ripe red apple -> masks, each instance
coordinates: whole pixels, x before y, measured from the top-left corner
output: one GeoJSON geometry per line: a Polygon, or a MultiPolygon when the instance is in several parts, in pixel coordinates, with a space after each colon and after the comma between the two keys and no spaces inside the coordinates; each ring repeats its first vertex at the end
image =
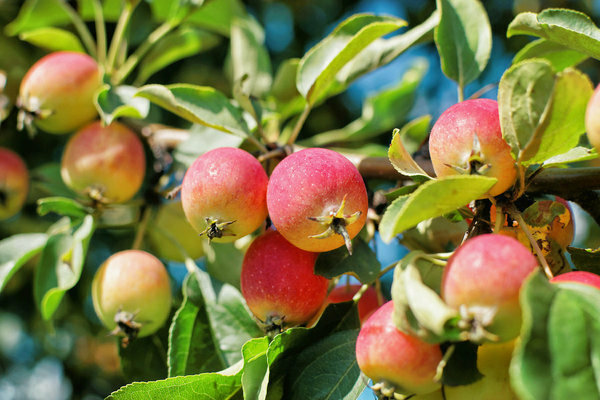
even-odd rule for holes
{"type": "Polygon", "coordinates": [[[263,324],[268,332],[306,323],[319,311],[327,296],[328,280],[321,276],[314,274],[314,266],[318,254],[302,250],[289,243],[278,231],[268,230],[253,241],[249,247],[244,257],[241,273],[241,290],[249,308],[258,320],[263,324]]]}
{"type": "Polygon", "coordinates": [[[141,141],[137,135],[123,124],[114,122],[104,128],[99,120],[84,127],[69,139],[63,153],[61,165],[61,176],[66,185],[78,193],[89,196],[95,200],[106,203],[117,203],[126,201],[132,198],[141,187],[145,173],[146,166],[144,149],[141,141]]]}
{"type": "Polygon", "coordinates": [[[511,153],[511,149],[502,136],[497,101],[489,99],[472,99],[455,104],[442,113],[432,128],[429,140],[429,150],[434,170],[438,177],[442,177],[460,174],[477,174],[497,178],[498,182],[487,192],[491,196],[496,196],[508,190],[515,182],[517,175],[516,165],[511,153]]]}
{"type": "Polygon", "coordinates": [[[94,59],[82,53],[62,51],[52,53],[38,60],[29,70],[21,82],[20,91],[17,103],[20,108],[26,123],[34,122],[40,129],[50,133],[61,134],[73,132],[92,120],[98,115],[94,102],[94,94],[102,85],[100,68],[94,59]]]}
{"type": "Polygon", "coordinates": [[[277,230],[291,243],[304,250],[318,252],[330,251],[346,244],[350,251],[351,240],[361,230],[365,223],[368,209],[368,199],[365,185],[360,174],[354,165],[342,155],[332,150],[317,148],[310,148],[293,153],[278,164],[271,175],[267,192],[267,203],[270,217],[277,230]]]}
{"type": "Polygon", "coordinates": [[[18,154],[6,148],[0,148],[0,220],[8,219],[18,213],[24,205],[27,196],[29,185],[29,176],[27,168],[24,162],[18,154]]]}
{"type": "Polygon", "coordinates": [[[586,113],[585,118],[585,125],[588,139],[592,146],[600,153],[600,85],[598,85],[595,90],[590,99],[587,105],[586,113]]]}
{"type": "Polygon", "coordinates": [[[209,151],[197,158],[187,170],[182,183],[181,196],[184,212],[190,224],[201,234],[206,234],[208,238],[217,242],[231,242],[251,233],[260,227],[267,217],[266,195],[268,178],[260,163],[252,155],[245,151],[237,148],[224,147],[209,151]]]}
{"type": "Polygon", "coordinates": [[[92,296],[94,308],[102,323],[116,334],[123,334],[126,338],[124,345],[130,340],[152,334],[164,324],[169,314],[171,307],[171,288],[168,274],[163,264],[154,256],[146,252],[137,250],[127,250],[113,254],[98,269],[93,279],[92,286],[92,296]]]}
{"type": "Polygon", "coordinates": [[[442,359],[442,353],[439,345],[426,343],[418,338],[404,333],[395,326],[392,316],[393,312],[393,302],[389,301],[373,313],[361,327],[356,344],[356,356],[359,367],[366,376],[372,379],[375,385],[373,389],[381,389],[382,393],[392,398],[389,394],[383,392],[395,392],[406,395],[415,394],[424,394],[433,392],[441,386],[434,379],[438,365],[442,359]]]}
{"type": "Polygon", "coordinates": [[[445,400],[485,399],[486,400],[519,400],[510,385],[509,368],[515,343],[515,340],[507,342],[501,343],[487,343],[480,346],[477,351],[477,366],[483,377],[479,380],[468,385],[454,386],[445,386],[445,400]]]}
{"type": "MultiPolygon", "coordinates": [[[[357,304],[359,317],[361,324],[365,322],[372,313],[380,307],[380,305],[377,293],[374,287],[370,286],[362,295],[357,304]]],[[[334,287],[327,297],[325,306],[331,303],[335,304],[352,300],[354,296],[362,286],[361,284],[345,284],[334,287]]]]}
{"type": "Polygon", "coordinates": [[[518,336],[521,323],[521,311],[519,301],[519,292],[524,280],[538,268],[537,259],[524,245],[514,238],[498,234],[484,234],[468,240],[456,250],[447,263],[442,278],[441,291],[442,297],[448,305],[460,311],[464,318],[471,326],[471,341],[480,342],[487,340],[508,341],[518,336]],[[494,335],[495,338],[488,337],[488,333],[494,335]]]}
{"type": "Polygon", "coordinates": [[[549,281],[553,283],[569,282],[585,284],[600,289],[600,276],[596,274],[590,272],[584,271],[571,271],[554,277],[549,281]]]}
{"type": "Polygon", "coordinates": [[[175,240],[193,260],[199,258],[204,254],[202,241],[198,236],[196,232],[187,221],[180,201],[172,201],[164,204],[161,204],[156,215],[152,220],[148,230],[148,237],[151,247],[157,256],[161,258],[174,261],[183,262],[184,258],[177,246],[171,240],[175,240]]]}

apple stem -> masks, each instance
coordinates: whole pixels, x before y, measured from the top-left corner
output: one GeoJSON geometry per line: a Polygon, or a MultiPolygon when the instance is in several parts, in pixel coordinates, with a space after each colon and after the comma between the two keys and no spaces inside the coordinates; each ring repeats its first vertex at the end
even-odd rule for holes
{"type": "Polygon", "coordinates": [[[543,254],[540,249],[536,240],[533,236],[531,232],[528,228],[520,212],[511,204],[509,207],[509,212],[510,216],[518,222],[519,226],[526,235],[548,279],[550,279],[554,276],[543,254]]]}

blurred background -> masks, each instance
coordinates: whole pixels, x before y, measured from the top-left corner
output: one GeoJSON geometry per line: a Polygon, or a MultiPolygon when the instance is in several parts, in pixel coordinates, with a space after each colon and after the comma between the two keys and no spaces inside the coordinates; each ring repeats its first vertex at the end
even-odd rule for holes
{"type": "MultiPolygon", "coordinates": [[[[97,231],[90,248],[81,282],[67,294],[52,325],[42,320],[33,301],[32,272],[35,262],[30,262],[15,275],[0,296],[0,400],[26,400],[101,399],[131,380],[121,373],[116,342],[100,325],[94,313],[89,292],[90,281],[97,267],[112,253],[128,247],[134,237],[131,230],[97,231]]],[[[266,45],[271,55],[274,72],[285,59],[301,56],[350,14],[367,12],[392,15],[405,19],[409,28],[423,22],[435,8],[435,1],[391,0],[306,0],[266,1],[252,0],[242,3],[229,2],[245,8],[264,26],[266,45]]],[[[435,44],[429,43],[411,49],[389,64],[355,81],[347,91],[329,100],[312,112],[303,130],[301,139],[322,132],[340,128],[359,117],[366,97],[397,84],[406,72],[417,63],[427,64],[427,71],[418,88],[414,104],[408,113],[405,122],[426,114],[436,119],[444,109],[457,102],[457,85],[442,74],[435,44]]],[[[552,7],[566,7],[586,12],[597,24],[600,19],[600,1],[584,0],[518,0],[513,2],[502,0],[485,0],[484,5],[487,10],[493,30],[493,48],[489,64],[483,74],[465,89],[466,98],[483,89],[483,97],[496,98],[498,81],[516,52],[532,39],[524,35],[506,39],[506,28],[517,13],[552,7]]],[[[149,82],[162,84],[181,82],[213,86],[230,95],[231,87],[224,73],[228,48],[227,37],[216,31],[222,39],[211,49],[180,61],[150,77],[149,82]]],[[[0,69],[6,71],[8,78],[5,94],[14,100],[21,77],[44,52],[5,34],[5,26],[17,17],[22,1],[0,0],[0,69]]],[[[37,167],[59,161],[66,137],[42,134],[30,139],[25,133],[16,131],[16,114],[15,110],[0,127],[0,146],[10,147],[20,153],[35,176],[37,167]]],[[[20,215],[8,221],[0,222],[0,239],[21,232],[44,231],[54,220],[50,217],[43,219],[36,216],[35,203],[31,200],[20,215]]],[[[595,224],[589,224],[583,212],[577,211],[575,247],[600,247],[600,235],[595,224]]],[[[386,266],[402,257],[408,250],[398,243],[386,245],[377,238],[372,244],[382,265],[386,266]]],[[[132,27],[142,39],[157,23],[148,27],[151,16],[147,2],[143,1],[136,11],[132,27]]],[[[186,269],[180,264],[170,262],[169,267],[174,283],[174,293],[178,293],[186,269]]],[[[596,85],[600,77],[597,61],[587,61],[580,65],[596,85]]],[[[389,145],[392,132],[384,132],[374,140],[383,145],[389,145]]],[[[370,189],[377,189],[394,183],[373,182],[370,189]]],[[[388,288],[392,277],[388,274],[383,280],[384,288],[388,288]]],[[[43,187],[34,188],[30,197],[36,198],[36,190],[44,191],[43,187]]],[[[47,185],[60,185],[59,181],[45,180],[47,185]]],[[[365,393],[364,398],[373,398],[372,394],[365,393]]],[[[172,125],[181,124],[175,117],[172,125]]]]}

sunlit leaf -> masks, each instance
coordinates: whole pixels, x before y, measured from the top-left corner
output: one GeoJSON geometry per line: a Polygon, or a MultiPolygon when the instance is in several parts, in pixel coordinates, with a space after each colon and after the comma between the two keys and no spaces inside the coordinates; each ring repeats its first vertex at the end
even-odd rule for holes
{"type": "Polygon", "coordinates": [[[41,252],[46,243],[48,236],[43,233],[28,233],[15,235],[4,239],[0,241],[0,293],[14,274],[17,273],[21,266],[33,257],[41,252]]]}
{"type": "Polygon", "coordinates": [[[135,87],[123,85],[115,87],[105,85],[97,94],[95,101],[96,106],[105,125],[108,125],[120,117],[127,117],[139,119],[145,118],[148,114],[150,107],[150,102],[146,99],[139,97],[134,97],[137,91],[135,87]]]}
{"type": "Polygon", "coordinates": [[[85,52],[80,40],[76,35],[69,31],[57,28],[49,27],[47,28],[40,28],[24,32],[19,35],[19,38],[36,46],[52,51],[60,51],[85,52]]]}
{"type": "Polygon", "coordinates": [[[350,17],[337,26],[333,32],[307,52],[300,63],[297,79],[297,86],[299,91],[307,100],[310,105],[315,104],[321,97],[332,83],[337,73],[362,50],[377,38],[396,30],[407,24],[403,20],[391,17],[382,17],[364,14],[360,14],[350,17]]]}
{"type": "Polygon", "coordinates": [[[491,36],[491,29],[487,13],[479,0],[437,0],[437,7],[441,14],[440,22],[435,29],[435,40],[441,60],[441,67],[445,75],[458,83],[459,87],[463,88],[469,83],[478,77],[485,68],[490,56],[492,43],[491,36]]]}

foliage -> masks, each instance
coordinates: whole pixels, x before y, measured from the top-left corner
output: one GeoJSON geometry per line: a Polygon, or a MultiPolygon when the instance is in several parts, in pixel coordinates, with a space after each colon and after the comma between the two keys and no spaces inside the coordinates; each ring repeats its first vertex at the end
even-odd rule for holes
{"type": "MultiPolygon", "coordinates": [[[[6,292],[13,280],[33,264],[32,287],[36,311],[47,324],[61,325],[73,291],[89,293],[89,276],[100,262],[95,245],[110,253],[130,246],[154,251],[145,237],[156,212],[176,190],[187,167],[198,155],[218,146],[240,147],[255,155],[269,173],[289,151],[308,146],[332,147],[356,163],[370,191],[385,199],[379,205],[373,200],[365,229],[354,239],[352,256],[343,247],[318,256],[315,272],[335,282],[350,277],[380,290],[383,275],[395,268],[391,296],[395,304],[394,322],[401,329],[450,350],[440,381],[451,386],[470,384],[481,377],[476,367],[476,345],[467,343],[459,325],[460,313],[445,304],[440,293],[441,272],[450,254],[429,254],[416,247],[404,258],[382,266],[373,244],[377,234],[386,243],[397,241],[423,223],[439,218],[471,224],[465,237],[475,235],[480,224],[490,225],[489,207],[493,204],[514,218],[536,196],[570,193],[599,222],[600,214],[597,206],[600,170],[580,165],[598,158],[585,139],[585,109],[594,89],[590,75],[580,67],[588,58],[600,60],[600,31],[588,16],[575,10],[553,9],[518,14],[506,29],[507,36],[528,35],[538,38],[522,46],[499,81],[497,98],[503,138],[510,146],[519,175],[514,187],[493,199],[484,195],[497,180],[477,174],[436,178],[422,156],[433,115],[414,115],[418,89],[434,66],[420,59],[413,61],[396,84],[366,97],[360,115],[344,124],[310,131],[311,116],[318,126],[319,112],[360,78],[387,65],[423,43],[435,43],[442,73],[456,84],[459,102],[493,60],[491,20],[480,0],[437,0],[435,9],[417,25],[396,17],[361,13],[348,16],[303,54],[276,62],[266,45],[266,31],[240,0],[180,1],[80,1],[76,7],[64,0],[27,0],[4,32],[45,51],[86,51],[104,68],[103,85],[95,95],[95,106],[104,125],[119,119],[144,137],[149,160],[144,186],[133,200],[122,204],[103,204],[72,192],[62,182],[54,154],[62,152],[63,139],[39,131],[35,137],[11,139],[20,148],[36,147],[40,159],[32,179],[29,206],[0,230],[0,291],[6,292]],[[224,80],[171,82],[167,73],[181,62],[216,50],[224,53],[224,80]],[[572,170],[571,181],[550,179],[559,168],[572,170]],[[380,161],[374,174],[365,166],[380,161]],[[542,187],[536,185],[543,176],[551,176],[542,187]]],[[[176,288],[176,304],[168,325],[151,337],[139,339],[119,352],[126,384],[106,397],[110,399],[218,398],[245,399],[357,399],[368,384],[355,361],[355,344],[360,326],[356,306],[360,294],[351,302],[326,306],[309,324],[268,335],[260,329],[241,295],[239,273],[245,251],[255,234],[228,246],[197,240],[194,245],[204,247],[204,256],[193,261],[173,233],[163,237],[180,250],[186,272],[176,288]]],[[[591,398],[598,395],[600,293],[577,284],[551,285],[540,272],[529,279],[520,296],[524,320],[510,369],[511,383],[520,399],[591,398]]],[[[598,273],[598,250],[568,247],[574,268],[598,273]]],[[[9,102],[0,104],[10,116],[3,124],[14,124],[18,105],[13,72],[7,71],[9,102]]],[[[432,241],[442,243],[432,231],[432,241]]]]}

